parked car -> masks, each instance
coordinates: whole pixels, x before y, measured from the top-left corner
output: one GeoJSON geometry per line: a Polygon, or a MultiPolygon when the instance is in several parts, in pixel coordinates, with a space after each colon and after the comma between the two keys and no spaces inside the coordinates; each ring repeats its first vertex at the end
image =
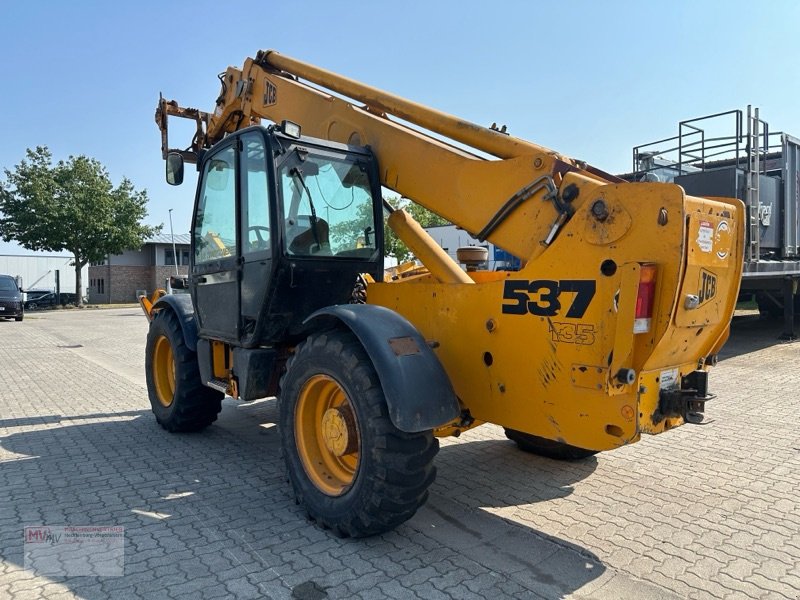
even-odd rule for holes
{"type": "MultiPolygon", "coordinates": [[[[24,304],[25,309],[30,310],[35,310],[56,307],[59,303],[56,294],[52,292],[27,300],[24,304]]],[[[60,295],[60,305],[65,306],[69,304],[75,304],[77,300],[77,297],[75,293],[62,293],[60,295]]]]}
{"type": "Polygon", "coordinates": [[[22,321],[24,316],[24,310],[22,293],[17,285],[16,279],[8,275],[0,275],[0,318],[5,319],[13,318],[17,321],[22,321]]]}
{"type": "Polygon", "coordinates": [[[25,298],[26,302],[29,301],[34,300],[42,296],[52,293],[52,290],[48,289],[24,289],[25,298]]]}

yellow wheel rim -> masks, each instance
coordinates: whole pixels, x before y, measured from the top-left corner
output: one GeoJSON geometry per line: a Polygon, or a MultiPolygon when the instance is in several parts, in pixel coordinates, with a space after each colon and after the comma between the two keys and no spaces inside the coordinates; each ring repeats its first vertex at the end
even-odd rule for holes
{"type": "Polygon", "coordinates": [[[171,345],[166,336],[162,335],[155,342],[152,365],[153,377],[157,397],[160,403],[165,407],[169,407],[173,401],[175,390],[175,366],[174,357],[171,345]]]}
{"type": "Polygon", "coordinates": [[[360,443],[355,412],[345,392],[339,383],[327,375],[316,375],[306,381],[299,395],[295,412],[295,436],[297,449],[306,473],[317,488],[328,496],[339,496],[346,492],[354,482],[359,462],[360,443]]]}

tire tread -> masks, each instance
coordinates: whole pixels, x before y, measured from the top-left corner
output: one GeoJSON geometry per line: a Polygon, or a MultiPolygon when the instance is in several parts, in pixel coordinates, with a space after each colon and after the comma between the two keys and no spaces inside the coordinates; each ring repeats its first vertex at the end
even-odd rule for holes
{"type": "MultiPolygon", "coordinates": [[[[433,460],[439,449],[438,441],[430,431],[414,433],[402,432],[393,425],[378,377],[370,360],[357,338],[348,331],[335,330],[312,335],[297,347],[296,352],[289,358],[280,386],[283,391],[290,383],[293,366],[305,360],[313,361],[318,352],[337,355],[341,365],[351,373],[354,386],[358,392],[360,418],[368,420],[367,426],[374,432],[374,447],[361,449],[362,460],[369,456],[368,474],[358,473],[359,478],[369,477],[359,488],[363,493],[356,504],[358,508],[343,516],[326,515],[304,499],[306,494],[319,493],[304,473],[295,473],[291,454],[296,449],[283,447],[287,471],[298,503],[303,506],[311,520],[341,537],[361,537],[379,534],[393,529],[414,515],[427,499],[428,489],[435,479],[436,471],[433,460]]],[[[287,420],[281,419],[282,428],[288,426],[287,420]]],[[[290,400],[279,397],[281,404],[290,400]]],[[[286,440],[286,431],[281,431],[282,438],[286,440]]]]}
{"type": "Polygon", "coordinates": [[[189,349],[185,342],[181,326],[177,316],[171,309],[161,309],[154,317],[148,336],[146,363],[149,397],[157,421],[162,428],[173,433],[180,432],[196,432],[206,428],[216,420],[221,409],[221,402],[225,395],[202,384],[196,352],[189,349]],[[172,347],[173,357],[176,363],[176,389],[171,410],[163,411],[151,380],[152,376],[152,353],[155,339],[162,334],[168,338],[172,347]]]}
{"type": "Polygon", "coordinates": [[[508,439],[515,442],[521,450],[556,460],[572,461],[581,460],[597,454],[597,451],[590,450],[578,447],[533,435],[509,428],[505,428],[505,434],[508,439]]]}

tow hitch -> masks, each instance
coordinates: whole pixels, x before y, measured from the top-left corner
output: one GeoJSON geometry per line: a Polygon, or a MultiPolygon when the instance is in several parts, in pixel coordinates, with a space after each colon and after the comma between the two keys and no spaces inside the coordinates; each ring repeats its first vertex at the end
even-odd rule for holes
{"type": "Polygon", "coordinates": [[[686,423],[703,424],[703,414],[706,401],[713,399],[717,396],[708,393],[708,372],[697,370],[682,377],[680,388],[665,390],[660,390],[658,409],[653,415],[654,422],[658,423],[666,418],[675,417],[682,417],[686,423]]]}

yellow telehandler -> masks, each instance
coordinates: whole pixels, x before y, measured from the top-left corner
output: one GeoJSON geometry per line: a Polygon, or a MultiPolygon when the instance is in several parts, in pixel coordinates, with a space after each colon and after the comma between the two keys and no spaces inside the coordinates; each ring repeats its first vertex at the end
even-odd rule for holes
{"type": "Polygon", "coordinates": [[[240,68],[229,67],[220,77],[221,91],[210,114],[161,98],[156,111],[168,184],[182,183],[185,163],[196,163],[199,174],[192,226],[192,255],[188,279],[174,282],[191,294],[158,295],[142,302],[151,323],[146,346],[146,378],[156,420],[169,431],[198,431],[216,420],[224,394],[246,401],[277,395],[283,455],[296,498],[314,521],[342,536],[366,536],[389,530],[411,517],[427,498],[439,436],[457,435],[484,422],[499,424],[522,449],[558,459],[578,459],[640,440],[641,433],[657,434],[687,422],[700,422],[709,393],[707,371],[728,334],[742,269],[743,207],[737,199],[688,197],[678,185],[628,182],[492,127],[485,128],[271,51],[260,51],[240,68]],[[463,270],[404,210],[394,210],[382,199],[382,187],[395,191],[521,260],[519,271],[463,270]],[[384,216],[424,267],[384,282],[384,216]],[[187,149],[172,150],[168,138],[168,117],[193,119],[197,131],[187,149]]]}

